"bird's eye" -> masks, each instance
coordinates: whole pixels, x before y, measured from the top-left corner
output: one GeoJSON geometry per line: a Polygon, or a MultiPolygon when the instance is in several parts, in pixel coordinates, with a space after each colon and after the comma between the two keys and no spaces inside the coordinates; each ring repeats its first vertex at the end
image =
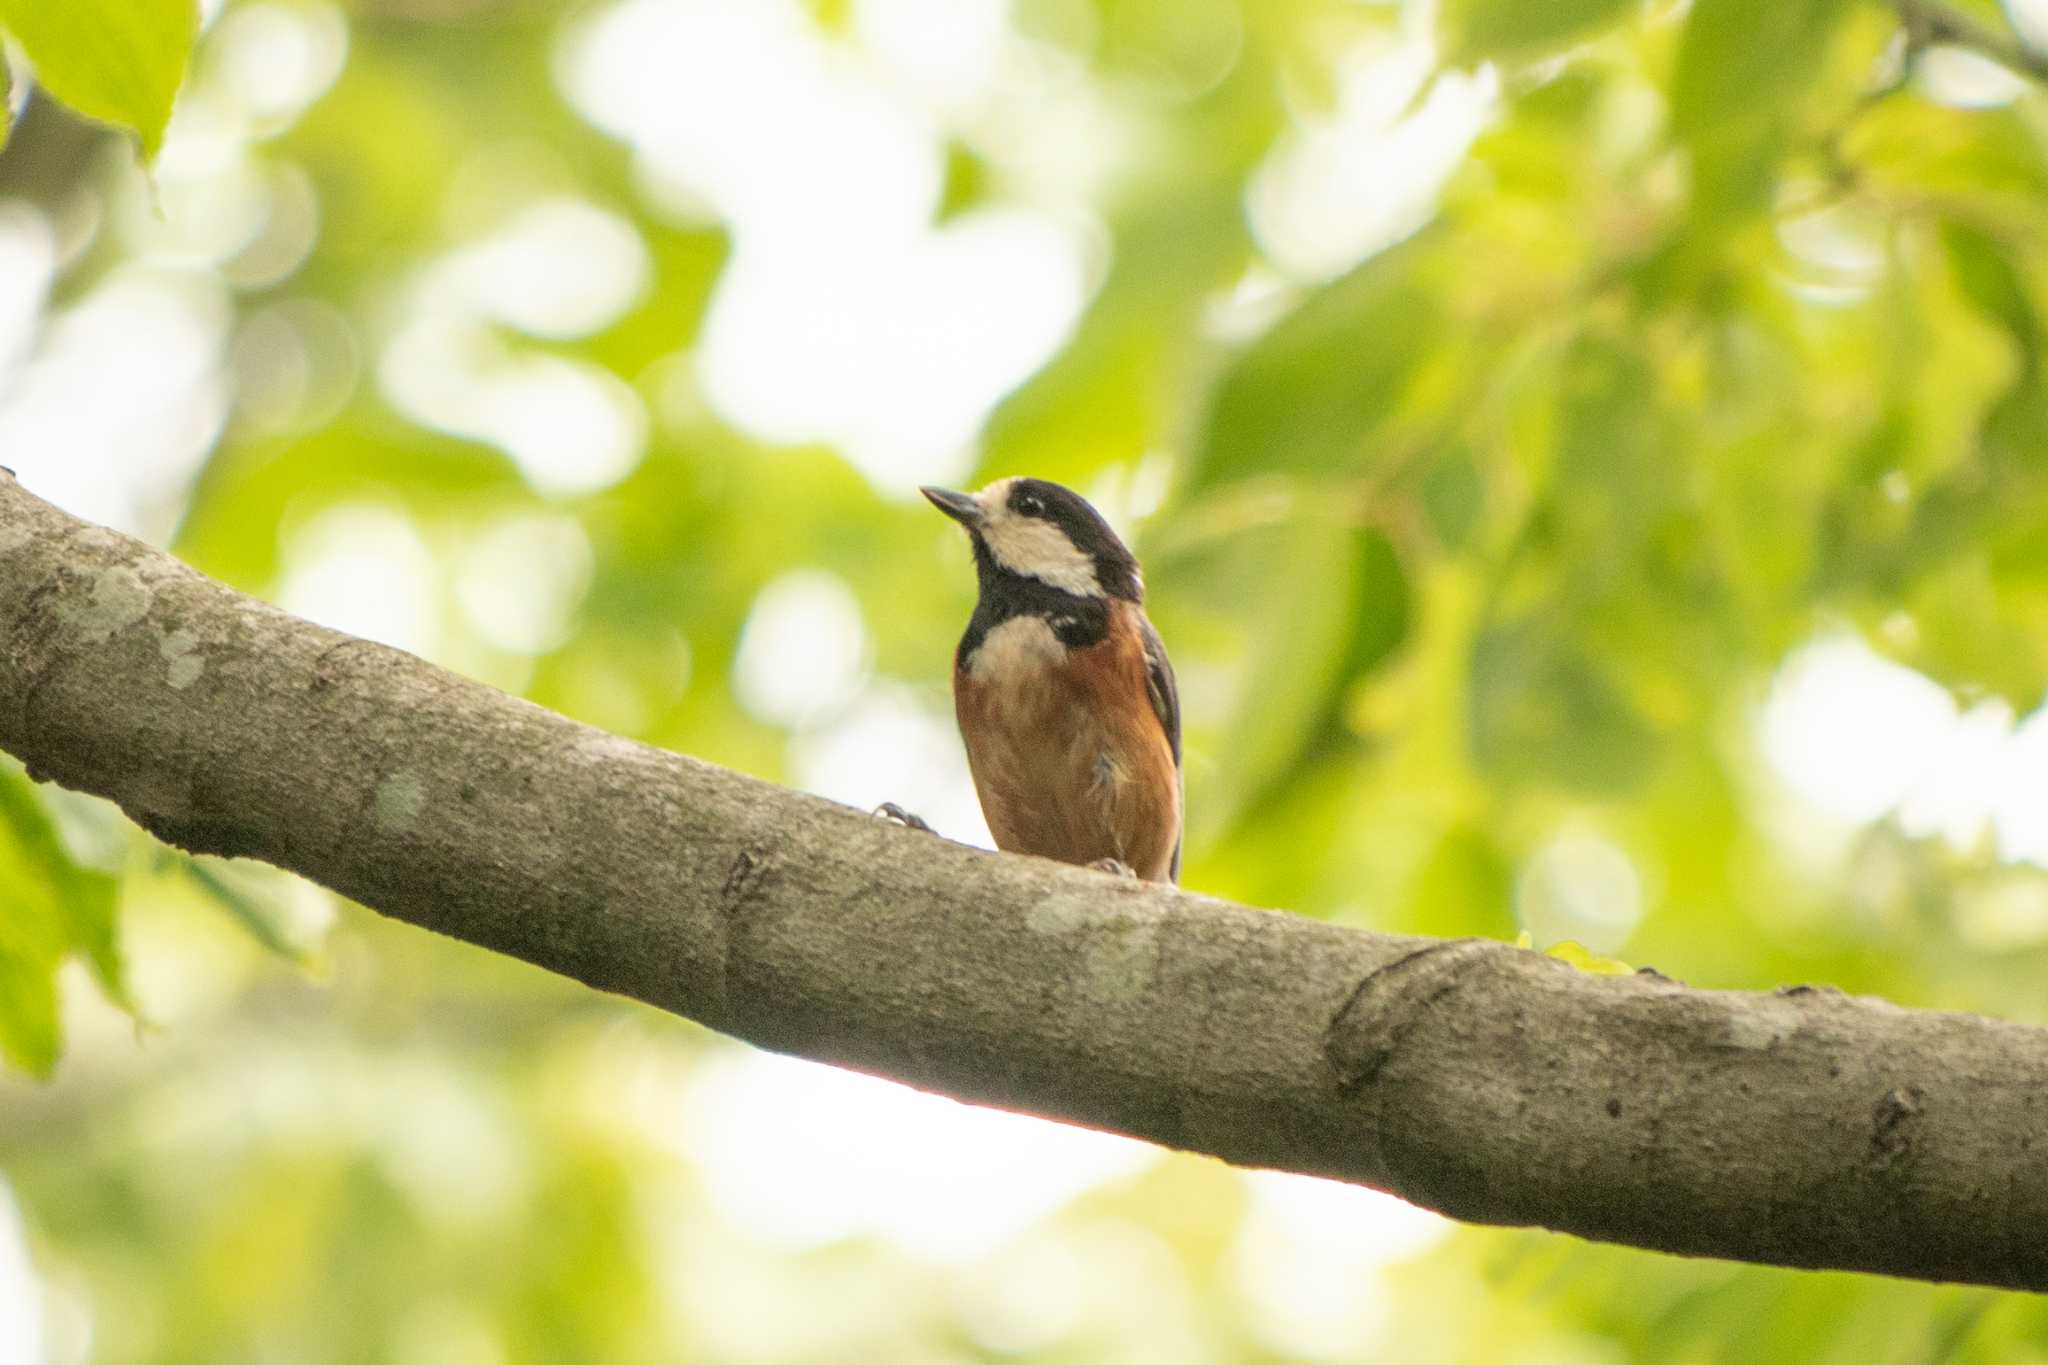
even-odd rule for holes
{"type": "Polygon", "coordinates": [[[1021,515],[1028,517],[1035,517],[1042,516],[1045,511],[1045,506],[1042,500],[1034,494],[1024,494],[1017,499],[1014,504],[1014,510],[1021,515]]]}

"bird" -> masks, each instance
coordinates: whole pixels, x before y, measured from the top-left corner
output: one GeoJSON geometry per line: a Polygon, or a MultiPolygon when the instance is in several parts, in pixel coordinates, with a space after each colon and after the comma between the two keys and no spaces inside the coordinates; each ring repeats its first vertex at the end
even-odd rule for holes
{"type": "MultiPolygon", "coordinates": [[[[1011,476],[971,494],[926,485],[922,495],[968,532],[978,575],[978,601],[955,651],[952,681],[956,715],[978,798],[997,847],[1152,881],[1177,882],[1180,868],[1183,810],[1180,707],[1175,676],[1164,645],[1143,610],[1144,584],[1137,560],[1095,508],[1077,493],[1054,482],[1011,476]]],[[[929,826],[892,804],[877,813],[928,830],[929,826]]]]}

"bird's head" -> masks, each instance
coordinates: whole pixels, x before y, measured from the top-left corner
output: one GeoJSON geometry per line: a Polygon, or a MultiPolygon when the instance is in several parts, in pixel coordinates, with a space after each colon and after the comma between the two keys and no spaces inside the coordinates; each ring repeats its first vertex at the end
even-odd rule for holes
{"type": "Polygon", "coordinates": [[[1134,603],[1142,600],[1143,584],[1136,559],[1096,509],[1077,493],[1060,485],[1034,478],[1004,478],[973,494],[926,486],[921,491],[938,509],[962,524],[972,538],[984,593],[994,577],[1030,578],[1076,597],[1120,597],[1134,603]]]}

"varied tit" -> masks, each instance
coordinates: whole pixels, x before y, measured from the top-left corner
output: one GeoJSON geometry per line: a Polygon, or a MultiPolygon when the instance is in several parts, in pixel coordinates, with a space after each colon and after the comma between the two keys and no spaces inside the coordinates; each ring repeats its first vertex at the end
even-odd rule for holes
{"type": "MultiPolygon", "coordinates": [[[[1038,479],[1009,477],[973,495],[926,486],[924,496],[969,532],[979,581],[979,601],[957,648],[952,680],[958,722],[983,812],[999,848],[1161,881],[1177,880],[1182,828],[1181,733],[1176,683],[1164,647],[1142,610],[1143,586],[1137,561],[1095,509],[1072,490],[1038,479]]],[[[921,825],[891,806],[883,813],[921,825]]]]}

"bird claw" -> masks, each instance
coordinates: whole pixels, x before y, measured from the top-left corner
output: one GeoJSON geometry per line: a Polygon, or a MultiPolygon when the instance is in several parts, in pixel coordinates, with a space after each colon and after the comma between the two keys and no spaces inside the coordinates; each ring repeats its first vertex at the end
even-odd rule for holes
{"type": "Polygon", "coordinates": [[[894,802],[885,802],[874,809],[872,813],[875,817],[913,830],[936,834],[936,830],[922,818],[905,810],[894,802]]]}
{"type": "Polygon", "coordinates": [[[1125,879],[1136,879],[1137,875],[1134,869],[1120,859],[1112,857],[1105,857],[1094,861],[1087,865],[1092,869],[1100,871],[1125,879]]]}

